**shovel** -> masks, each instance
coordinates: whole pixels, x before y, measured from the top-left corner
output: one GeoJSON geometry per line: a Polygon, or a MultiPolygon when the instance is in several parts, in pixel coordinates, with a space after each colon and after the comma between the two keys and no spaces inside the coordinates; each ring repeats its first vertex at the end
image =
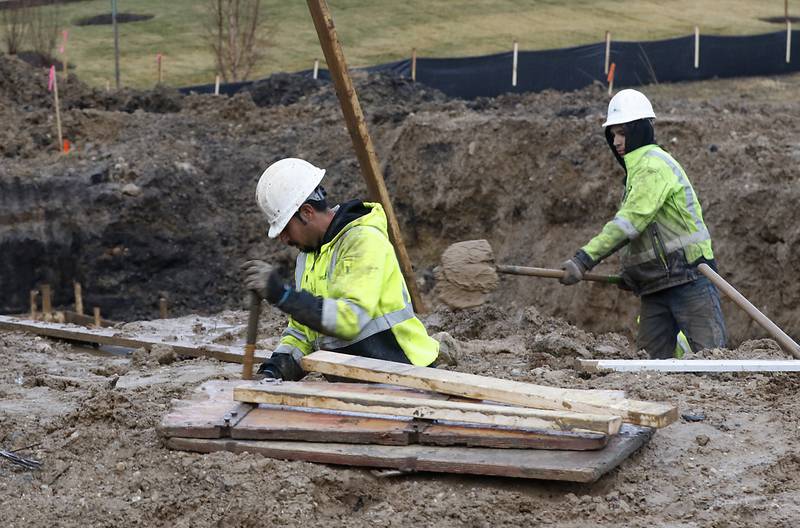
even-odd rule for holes
{"type": "MultiPolygon", "coordinates": [[[[436,292],[439,298],[452,308],[466,308],[482,305],[488,294],[499,285],[498,273],[561,279],[565,274],[564,270],[508,265],[495,265],[493,251],[488,242],[484,239],[459,242],[451,245],[443,252],[440,265],[433,270],[437,281],[436,292]]],[[[622,279],[618,276],[612,276],[593,273],[583,274],[583,280],[601,282],[611,284],[619,284],[622,279]]]]}

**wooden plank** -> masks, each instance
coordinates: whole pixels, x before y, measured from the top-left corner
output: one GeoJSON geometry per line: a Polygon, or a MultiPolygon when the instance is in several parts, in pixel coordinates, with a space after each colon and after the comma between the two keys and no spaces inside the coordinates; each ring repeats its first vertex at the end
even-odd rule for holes
{"type": "Polygon", "coordinates": [[[703,360],[699,359],[693,360],[664,359],[666,360],[579,360],[579,369],[588,372],[638,372],[647,371],[670,372],[800,372],[800,360],[703,360]]]}
{"type": "Polygon", "coordinates": [[[603,449],[607,444],[611,436],[599,433],[567,431],[562,432],[475,427],[451,424],[434,423],[423,428],[418,434],[418,443],[425,445],[448,446],[485,447],[514,449],[540,449],[581,451],[603,449]]]}
{"type": "Polygon", "coordinates": [[[331,442],[353,444],[409,445],[415,432],[409,420],[356,416],[339,413],[307,412],[294,408],[257,408],[252,411],[230,431],[230,437],[237,439],[270,440],[290,440],[314,442],[331,442]]]}
{"type": "MultiPolygon", "coordinates": [[[[164,437],[171,437],[175,436],[199,438],[220,438],[229,436],[231,428],[241,421],[256,406],[233,401],[231,397],[232,393],[232,383],[222,381],[212,381],[205,383],[192,394],[192,398],[188,400],[173,400],[171,411],[163,417],[156,429],[159,434],[164,437]]],[[[234,382],[240,386],[241,381],[234,382]]]]}
{"type": "Polygon", "coordinates": [[[245,403],[264,403],[278,405],[391,415],[430,420],[443,420],[520,428],[555,430],[588,430],[612,435],[617,433],[621,424],[621,418],[617,416],[596,415],[563,411],[544,410],[509,406],[380,395],[346,390],[311,387],[304,383],[283,382],[256,385],[245,385],[234,389],[234,399],[245,403]]]}
{"type": "MultiPolygon", "coordinates": [[[[159,337],[151,336],[130,336],[112,329],[102,328],[85,328],[56,323],[51,323],[40,321],[23,321],[12,317],[0,315],[0,330],[5,330],[26,332],[49,337],[133,348],[149,348],[155,345],[164,345],[172,347],[177,354],[195,357],[212,357],[221,361],[241,363],[244,355],[243,349],[217,344],[199,344],[182,341],[166,341],[159,337]]],[[[255,354],[256,360],[263,361],[271,355],[270,351],[257,350],[255,354]]]]}
{"type": "Polygon", "coordinates": [[[557,388],[450,371],[391,362],[325,351],[318,351],[302,358],[302,365],[305,370],[365,381],[379,382],[428,390],[478,399],[544,409],[563,410],[621,416],[625,422],[652,427],[663,427],[677,420],[677,407],[666,403],[604,397],[605,395],[573,389],[557,388]]]}
{"type": "Polygon", "coordinates": [[[328,443],[241,440],[225,439],[201,439],[174,437],[165,441],[168,448],[204,453],[221,451],[257,453],[273,458],[352,466],[391,468],[410,471],[428,471],[450,473],[487,475],[591,483],[618,465],[649,440],[653,429],[625,425],[619,434],[611,438],[606,448],[598,451],[552,451],[458,447],[356,445],[328,443]]]}

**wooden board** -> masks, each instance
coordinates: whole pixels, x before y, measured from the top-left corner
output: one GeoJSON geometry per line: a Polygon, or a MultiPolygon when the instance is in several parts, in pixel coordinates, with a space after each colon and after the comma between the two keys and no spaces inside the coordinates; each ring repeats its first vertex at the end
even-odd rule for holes
{"type": "Polygon", "coordinates": [[[794,359],[790,360],[690,360],[667,359],[663,360],[579,360],[579,369],[588,372],[638,372],[647,371],[670,372],[800,372],[800,361],[794,359]]]}
{"type": "Polygon", "coordinates": [[[359,445],[328,443],[186,438],[174,437],[166,441],[167,446],[173,449],[206,453],[221,451],[257,453],[273,458],[352,466],[391,468],[403,470],[485,475],[592,483],[618,465],[649,440],[653,429],[624,425],[619,434],[611,438],[607,447],[598,451],[553,451],[459,447],[359,445]]]}
{"type": "MultiPolygon", "coordinates": [[[[462,425],[427,422],[406,418],[346,413],[335,411],[310,411],[306,409],[261,406],[248,411],[233,401],[233,387],[243,385],[242,381],[209,381],[200,386],[188,401],[173,401],[173,409],[163,419],[157,430],[164,437],[224,438],[263,440],[298,440],[314,442],[367,443],[393,445],[423,444],[436,445],[457,445],[525,449],[595,450],[604,448],[609,440],[607,435],[585,432],[563,432],[532,430],[512,430],[496,427],[466,427],[462,425]],[[238,412],[238,422],[225,422],[224,417],[232,411],[238,412]]],[[[411,396],[449,398],[445,395],[392,386],[369,384],[346,384],[349,390],[411,396]]],[[[340,385],[336,384],[306,382],[311,386],[340,385]]]]}
{"type": "Polygon", "coordinates": [[[296,407],[313,408],[353,412],[367,412],[421,419],[442,420],[519,428],[563,430],[586,430],[612,435],[617,433],[621,424],[621,418],[616,416],[584,414],[566,411],[541,410],[528,408],[442,400],[411,398],[393,395],[389,396],[347,390],[342,383],[341,388],[313,387],[301,382],[281,382],[257,385],[244,385],[234,389],[234,400],[250,403],[263,403],[296,407]]]}
{"type": "MultiPolygon", "coordinates": [[[[172,347],[177,354],[195,357],[212,357],[221,361],[241,363],[244,355],[243,348],[234,347],[210,343],[206,344],[199,344],[182,341],[166,341],[159,337],[147,336],[131,336],[113,329],[105,328],[88,328],[40,321],[20,320],[13,317],[0,315],[0,330],[5,330],[26,332],[49,337],[133,348],[149,348],[155,345],[163,345],[172,347]]],[[[262,362],[272,354],[268,351],[256,350],[255,359],[262,362]]]]}
{"type": "Polygon", "coordinates": [[[480,400],[487,400],[535,408],[581,412],[621,416],[625,422],[652,427],[663,427],[677,420],[677,407],[666,403],[641,401],[614,397],[610,398],[601,394],[572,389],[557,388],[431,368],[422,367],[324,351],[318,351],[302,358],[302,365],[305,370],[360,380],[404,386],[462,396],[480,400]]]}

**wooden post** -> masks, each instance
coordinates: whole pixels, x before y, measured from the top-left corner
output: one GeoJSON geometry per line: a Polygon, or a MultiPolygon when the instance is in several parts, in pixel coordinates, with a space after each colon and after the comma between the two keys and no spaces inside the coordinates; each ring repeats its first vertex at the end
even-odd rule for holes
{"type": "Polygon", "coordinates": [[[518,55],[518,42],[514,40],[513,45],[513,49],[512,72],[512,86],[515,87],[517,86],[517,77],[518,55]]]}
{"type": "Polygon", "coordinates": [[[67,29],[62,31],[63,41],[60,50],[62,57],[63,72],[62,77],[63,81],[67,82],[68,72],[68,67],[67,46],[68,33],[67,29]]]}
{"type": "Polygon", "coordinates": [[[411,76],[412,82],[416,82],[416,76],[417,56],[417,52],[416,48],[412,48],[411,61],[411,76]]]}
{"type": "Polygon", "coordinates": [[[159,300],[159,308],[160,318],[162,319],[166,319],[168,315],[167,308],[167,299],[163,297],[162,296],[159,300]]]}
{"type": "Polygon", "coordinates": [[[60,112],[57,78],[54,66],[51,66],[50,72],[49,85],[53,92],[54,96],[54,103],[56,118],[57,132],[59,149],[63,154],[64,150],[64,146],[61,123],[60,112]]]}
{"type": "Polygon", "coordinates": [[[162,55],[163,54],[159,53],[156,55],[157,71],[157,84],[161,86],[163,78],[162,73],[162,55]]]}
{"type": "Polygon", "coordinates": [[[786,21],[787,27],[786,51],[786,56],[785,60],[787,64],[791,62],[791,21],[787,19],[786,21]]]}
{"type": "Polygon", "coordinates": [[[119,90],[121,86],[120,77],[120,71],[119,36],[117,20],[117,0],[111,0],[112,4],[112,22],[114,39],[115,59],[115,82],[116,90],[119,90]]]}
{"type": "Polygon", "coordinates": [[[348,71],[345,59],[326,0],[306,0],[309,8],[337,93],[360,167],[371,198],[381,203],[387,216],[389,237],[392,242],[416,312],[423,314],[426,310],[419,292],[410,261],[404,245],[402,236],[380,168],[375,150],[368,132],[366,122],[348,71]]]}
{"type": "Polygon", "coordinates": [[[51,289],[49,284],[42,284],[40,289],[42,296],[42,308],[44,316],[47,318],[51,317],[52,313],[51,289]]]}
{"type": "Polygon", "coordinates": [[[30,320],[37,320],[37,297],[39,292],[36,290],[30,290],[30,320]]]}
{"type": "Polygon", "coordinates": [[[695,37],[694,68],[697,69],[699,68],[699,62],[700,54],[699,56],[700,44],[700,37],[699,26],[695,26],[695,37]]]}
{"type": "Polygon", "coordinates": [[[82,288],[80,283],[74,282],[75,311],[75,312],[80,315],[84,314],[83,302],[82,297],[82,288]]]}
{"type": "Polygon", "coordinates": [[[313,79],[316,80],[318,79],[319,67],[319,59],[315,59],[313,69],[313,79]]]}
{"type": "Polygon", "coordinates": [[[605,49],[605,57],[604,70],[604,74],[608,75],[609,71],[610,63],[610,56],[611,36],[610,32],[606,30],[605,41],[606,44],[605,49]]]}
{"type": "Polygon", "coordinates": [[[219,96],[220,80],[220,75],[216,75],[215,82],[214,96],[215,95],[219,96]]]}
{"type": "Polygon", "coordinates": [[[94,319],[94,323],[95,327],[99,328],[102,326],[101,323],[101,319],[100,308],[98,307],[94,307],[93,310],[94,319]]]}

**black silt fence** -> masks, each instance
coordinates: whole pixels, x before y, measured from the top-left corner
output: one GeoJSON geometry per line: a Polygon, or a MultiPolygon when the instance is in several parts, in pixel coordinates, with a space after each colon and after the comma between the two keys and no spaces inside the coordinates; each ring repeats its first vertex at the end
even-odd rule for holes
{"type": "MultiPolygon", "coordinates": [[[[657,41],[641,42],[611,41],[609,63],[615,63],[614,87],[618,88],[665,82],[673,82],[720,78],[775,75],[800,71],[799,51],[791,54],[790,62],[786,62],[787,31],[750,36],[700,36],[699,68],[694,68],[695,36],[690,36],[657,41]]],[[[562,91],[576,90],[596,82],[606,83],[605,64],[605,42],[569,48],[538,51],[522,51],[518,53],[517,86],[512,86],[512,52],[475,57],[451,58],[417,58],[416,81],[440,90],[451,97],[470,99],[480,97],[493,97],[506,93],[520,93],[552,89],[562,91]]],[[[361,69],[370,72],[387,72],[411,78],[411,60],[402,60],[361,69]]],[[[231,95],[252,82],[220,85],[220,93],[231,95]]],[[[181,92],[214,93],[214,84],[182,88],[181,92]]],[[[329,71],[320,68],[318,78],[330,81],[329,71]]],[[[800,31],[792,31],[791,43],[795,47],[800,31]]],[[[308,77],[312,77],[312,69],[296,73],[308,77]]]]}

